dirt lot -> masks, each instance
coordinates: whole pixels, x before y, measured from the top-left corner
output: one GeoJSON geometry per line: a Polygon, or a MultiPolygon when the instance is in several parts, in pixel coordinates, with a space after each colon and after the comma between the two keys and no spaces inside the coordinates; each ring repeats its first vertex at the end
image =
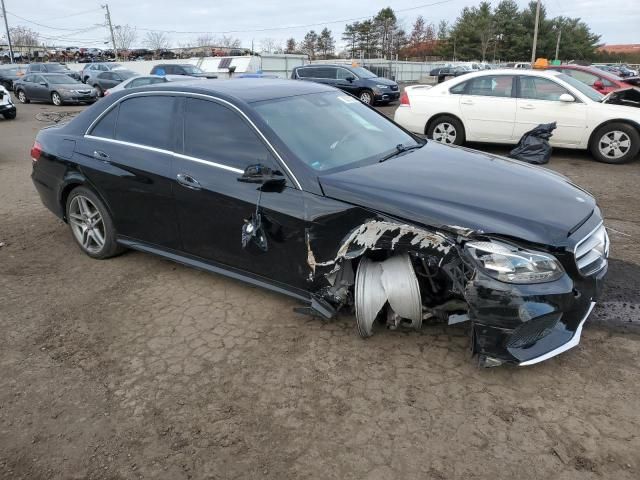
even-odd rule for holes
{"type": "MultiPolygon", "coordinates": [[[[68,228],[43,207],[31,183],[28,151],[42,122],[36,121],[35,114],[55,107],[35,104],[20,106],[17,121],[0,121],[0,294],[0,479],[224,479],[228,478],[455,479],[640,479],[640,161],[622,167],[597,164],[585,153],[556,151],[550,165],[596,194],[610,228],[613,251],[606,294],[588,322],[579,348],[534,367],[477,369],[469,359],[465,329],[427,326],[419,333],[385,332],[366,341],[357,338],[353,317],[324,322],[295,314],[293,300],[215,275],[203,273],[135,251],[107,261],[91,260],[74,245],[68,228]]],[[[480,146],[504,154],[508,149],[480,146]]]]}

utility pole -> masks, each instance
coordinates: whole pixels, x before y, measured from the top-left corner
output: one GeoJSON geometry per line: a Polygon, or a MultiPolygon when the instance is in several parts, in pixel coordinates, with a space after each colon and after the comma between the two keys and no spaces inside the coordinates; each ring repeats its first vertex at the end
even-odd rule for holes
{"type": "Polygon", "coordinates": [[[110,33],[116,61],[118,61],[118,53],[116,45],[113,27],[111,20],[109,8],[108,4],[102,5],[102,6],[106,11],[106,18],[108,26],[110,30],[110,33]]]}
{"type": "Polygon", "coordinates": [[[11,63],[14,63],[14,56],[13,51],[10,34],[8,24],[6,12],[5,7],[4,0],[0,0],[1,5],[2,9],[2,13],[4,20],[9,50],[11,63]]]}
{"type": "Polygon", "coordinates": [[[555,60],[558,60],[559,54],[559,49],[561,38],[561,34],[562,32],[561,27],[558,32],[555,54],[555,60]]]}
{"type": "Polygon", "coordinates": [[[538,32],[538,28],[540,9],[540,0],[537,0],[536,11],[534,31],[534,36],[533,41],[531,61],[532,65],[533,65],[536,59],[536,51],[538,32]]]}

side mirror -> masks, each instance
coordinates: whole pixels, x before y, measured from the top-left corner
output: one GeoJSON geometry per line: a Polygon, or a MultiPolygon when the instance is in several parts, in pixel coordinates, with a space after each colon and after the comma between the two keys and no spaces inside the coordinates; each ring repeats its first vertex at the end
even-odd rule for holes
{"type": "Polygon", "coordinates": [[[40,82],[41,87],[42,86],[46,86],[45,87],[48,85],[47,82],[40,82]]]}
{"type": "Polygon", "coordinates": [[[354,76],[348,76],[347,75],[346,80],[351,83],[356,80],[354,76]]]}
{"type": "Polygon", "coordinates": [[[269,187],[274,188],[283,187],[286,183],[286,179],[279,171],[275,171],[268,167],[262,164],[248,165],[241,176],[237,178],[238,181],[246,183],[251,183],[260,184],[264,187],[269,187]]]}
{"type": "Polygon", "coordinates": [[[598,80],[599,81],[595,81],[592,86],[597,90],[602,90],[604,89],[604,85],[602,81],[598,80]]]}
{"type": "Polygon", "coordinates": [[[566,93],[560,94],[559,101],[567,103],[570,103],[575,102],[575,98],[571,95],[566,93]]]}

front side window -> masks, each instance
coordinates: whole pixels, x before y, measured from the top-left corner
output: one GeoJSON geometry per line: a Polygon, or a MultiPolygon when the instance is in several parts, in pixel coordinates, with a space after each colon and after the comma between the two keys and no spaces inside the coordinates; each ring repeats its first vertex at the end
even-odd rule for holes
{"type": "Polygon", "coordinates": [[[520,80],[520,98],[539,100],[554,101],[559,101],[559,98],[562,94],[569,93],[565,88],[554,82],[546,78],[529,76],[523,76],[520,80]]]}
{"type": "Polygon", "coordinates": [[[356,99],[341,92],[330,92],[295,96],[253,103],[255,110],[262,119],[300,160],[312,169],[325,172],[353,167],[360,164],[373,163],[398,150],[398,145],[405,147],[416,147],[421,144],[412,136],[356,99]]]}
{"type": "Polygon", "coordinates": [[[172,120],[174,116],[174,97],[157,95],[131,98],[124,101],[120,104],[118,118],[114,137],[119,140],[162,149],[169,149],[172,142],[172,120]]]}
{"type": "Polygon", "coordinates": [[[186,98],[184,125],[184,154],[189,156],[222,164],[231,167],[243,170],[250,165],[260,163],[276,168],[272,155],[253,130],[241,117],[238,113],[227,107],[214,102],[200,99],[186,98]]]}
{"type": "Polygon", "coordinates": [[[348,70],[343,68],[338,68],[337,71],[337,78],[342,80],[346,80],[348,78],[355,78],[354,74],[348,70]]]}
{"type": "Polygon", "coordinates": [[[469,84],[465,93],[468,95],[487,96],[496,97],[512,97],[513,76],[505,75],[491,75],[487,76],[477,77],[468,81],[469,84]]]}
{"type": "Polygon", "coordinates": [[[468,82],[466,80],[465,82],[461,82],[460,84],[454,86],[449,90],[451,94],[464,94],[468,82]]]}

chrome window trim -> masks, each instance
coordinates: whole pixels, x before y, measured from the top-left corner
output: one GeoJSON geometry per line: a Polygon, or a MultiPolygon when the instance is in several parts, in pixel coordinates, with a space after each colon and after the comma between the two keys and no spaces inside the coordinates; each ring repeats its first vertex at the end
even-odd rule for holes
{"type": "Polygon", "coordinates": [[[211,161],[185,155],[177,153],[172,151],[130,142],[88,135],[84,135],[84,138],[122,145],[141,149],[158,153],[160,153],[195,162],[226,170],[239,174],[244,174],[243,170],[211,161]]]}
{"type": "Polygon", "coordinates": [[[154,91],[150,90],[148,91],[131,93],[123,96],[112,104],[97,117],[91,123],[84,133],[84,137],[89,138],[114,142],[126,145],[178,156],[180,158],[195,161],[202,163],[236,172],[243,173],[241,170],[225,165],[194,157],[187,156],[179,153],[133,143],[93,136],[89,133],[102,118],[120,103],[129,98],[139,96],[147,96],[151,94],[171,96],[178,96],[209,99],[214,100],[228,106],[237,112],[242,116],[265,143],[279,161],[293,181],[295,186],[298,190],[302,190],[301,184],[283,159],[272,144],[250,118],[244,112],[231,102],[215,96],[214,95],[180,91],[154,91]]]}

